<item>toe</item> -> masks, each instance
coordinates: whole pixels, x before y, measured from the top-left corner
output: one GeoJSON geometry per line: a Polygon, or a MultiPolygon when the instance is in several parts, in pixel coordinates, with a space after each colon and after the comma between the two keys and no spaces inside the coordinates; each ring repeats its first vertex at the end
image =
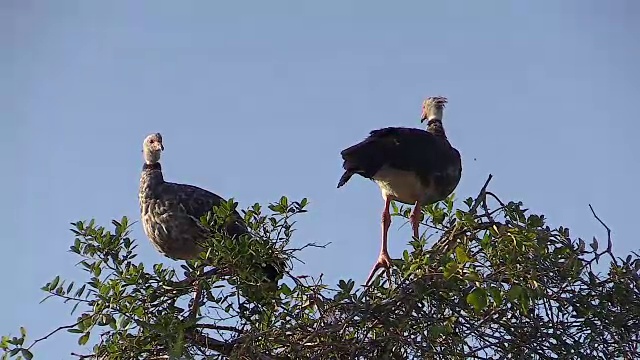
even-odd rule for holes
{"type": "Polygon", "coordinates": [[[390,267],[391,265],[391,259],[388,253],[381,253],[377,262],[386,268],[390,267]]]}

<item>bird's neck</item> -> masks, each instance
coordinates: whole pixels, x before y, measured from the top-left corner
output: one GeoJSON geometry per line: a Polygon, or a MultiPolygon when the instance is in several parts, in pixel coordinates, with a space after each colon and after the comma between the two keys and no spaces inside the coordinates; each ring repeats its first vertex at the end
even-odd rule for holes
{"type": "Polygon", "coordinates": [[[442,123],[442,119],[435,118],[433,119],[428,120],[427,125],[427,131],[435,135],[447,139],[446,134],[442,123]]]}
{"type": "Polygon", "coordinates": [[[163,183],[164,185],[164,180],[160,163],[156,162],[157,163],[144,163],[140,181],[140,192],[141,196],[151,196],[163,183]]]}

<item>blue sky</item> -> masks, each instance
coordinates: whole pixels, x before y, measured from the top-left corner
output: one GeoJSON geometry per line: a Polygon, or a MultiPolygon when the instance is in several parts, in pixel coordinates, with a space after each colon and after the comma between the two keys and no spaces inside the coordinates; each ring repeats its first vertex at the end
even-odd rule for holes
{"type": "MultiPolygon", "coordinates": [[[[364,138],[369,130],[386,126],[418,126],[422,99],[441,94],[450,98],[444,121],[451,142],[462,152],[464,171],[457,193],[462,198],[475,195],[490,172],[494,175],[491,188],[506,200],[522,200],[531,210],[546,213],[552,224],[569,226],[578,237],[605,236],[586,206],[591,203],[613,230],[614,248],[620,256],[639,248],[636,241],[640,146],[637,140],[640,91],[639,2],[630,0],[604,2],[588,0],[509,2],[449,1],[325,1],[317,3],[294,1],[175,2],[163,1],[111,2],[3,0],[0,5],[0,152],[2,159],[0,222],[3,232],[0,271],[3,275],[0,320],[0,334],[14,333],[24,324],[35,338],[70,320],[70,307],[52,301],[38,305],[44,294],[38,288],[56,275],[81,280],[82,272],[74,266],[77,259],[66,251],[73,239],[68,230],[72,221],[95,218],[104,225],[124,215],[138,220],[137,188],[142,161],[141,142],[148,133],[160,131],[164,138],[163,166],[167,180],[197,185],[238,200],[242,207],[276,200],[282,195],[311,200],[310,211],[299,223],[298,242],[332,242],[328,249],[304,252],[297,274],[324,274],[329,284],[348,277],[362,284],[379,251],[381,197],[376,184],[355,176],[346,187],[335,189],[341,173],[340,150],[364,138]]],[[[68,358],[76,350],[75,337],[63,334],[35,348],[46,359],[68,358]]],[[[397,220],[390,231],[390,256],[399,257],[412,231],[397,220]]],[[[179,265],[156,254],[136,223],[141,261],[179,265]]]]}

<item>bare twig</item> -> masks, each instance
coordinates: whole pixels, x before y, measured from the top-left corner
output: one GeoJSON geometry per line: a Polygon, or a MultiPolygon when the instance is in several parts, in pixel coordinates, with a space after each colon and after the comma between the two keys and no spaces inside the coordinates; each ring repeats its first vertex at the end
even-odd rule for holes
{"type": "Polygon", "coordinates": [[[242,330],[232,326],[227,326],[212,324],[198,324],[194,326],[197,327],[195,328],[214,330],[225,331],[234,332],[240,334],[244,333],[243,332],[242,330]]]}
{"type": "MultiPolygon", "coordinates": [[[[435,243],[432,247],[433,250],[438,251],[442,251],[446,252],[449,251],[449,247],[460,233],[459,229],[460,227],[457,222],[455,225],[445,232],[439,241],[435,243]]],[[[492,178],[492,174],[489,175],[483,186],[475,199],[473,204],[468,212],[472,214],[476,212],[478,207],[486,200],[487,188],[492,178]]],[[[463,227],[462,232],[467,231],[463,227]]]]}
{"type": "Polygon", "coordinates": [[[98,357],[94,354],[91,354],[85,355],[72,352],[70,355],[78,357],[79,359],[80,360],[96,358],[98,357]]]}
{"type": "Polygon", "coordinates": [[[506,204],[499,199],[494,193],[490,191],[486,191],[485,194],[490,196],[494,198],[502,207],[506,207],[506,204]]]}
{"type": "Polygon", "coordinates": [[[199,333],[193,332],[195,333],[188,334],[188,338],[196,345],[206,349],[214,351],[224,355],[230,355],[235,345],[235,342],[227,342],[215,339],[206,335],[199,333]]]}
{"type": "Polygon", "coordinates": [[[481,203],[486,197],[486,190],[492,178],[492,174],[489,174],[489,175],[483,186],[480,191],[473,204],[469,211],[471,213],[475,212],[481,203]]]}
{"type": "Polygon", "coordinates": [[[595,212],[594,209],[591,204],[588,204],[589,207],[592,213],[592,214],[601,225],[606,229],[607,233],[607,248],[605,251],[612,259],[615,264],[618,265],[618,263],[612,251],[612,247],[611,230],[598,216],[595,212]]]}
{"type": "Polygon", "coordinates": [[[34,342],[26,349],[29,350],[38,343],[47,339],[51,336],[60,331],[65,329],[69,329],[73,328],[86,319],[82,318],[73,324],[69,325],[61,326],[52,331],[46,335],[38,339],[34,340],[34,342]]]}

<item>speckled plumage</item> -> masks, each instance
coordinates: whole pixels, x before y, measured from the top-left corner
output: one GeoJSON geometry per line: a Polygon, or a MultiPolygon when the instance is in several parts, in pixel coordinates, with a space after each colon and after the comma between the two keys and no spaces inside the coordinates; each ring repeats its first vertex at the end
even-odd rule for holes
{"type": "MultiPolygon", "coordinates": [[[[199,253],[203,251],[202,245],[206,240],[209,233],[207,229],[202,226],[199,219],[213,208],[225,201],[222,197],[204,189],[191,185],[168,182],[164,180],[161,164],[159,163],[160,153],[164,148],[162,144],[162,138],[160,134],[151,134],[145,140],[144,147],[145,159],[140,180],[139,197],[142,224],[146,235],[157,250],[167,257],[178,260],[190,260],[196,258],[199,253]]],[[[226,232],[233,237],[240,236],[249,232],[239,212],[234,211],[235,217],[225,225],[226,232]]],[[[262,268],[269,280],[275,280],[280,273],[273,265],[267,265],[262,268]]]]}
{"type": "MultiPolygon", "coordinates": [[[[178,184],[164,181],[160,163],[144,164],[140,184],[139,198],[142,222],[146,234],[156,249],[165,256],[175,259],[188,260],[193,259],[203,250],[198,244],[206,238],[208,231],[202,227],[199,218],[224,201],[220,196],[198,187],[185,184],[178,184]]],[[[247,232],[246,226],[241,222],[240,213],[234,212],[237,220],[227,225],[226,231],[232,236],[240,236],[247,232]]]]}

